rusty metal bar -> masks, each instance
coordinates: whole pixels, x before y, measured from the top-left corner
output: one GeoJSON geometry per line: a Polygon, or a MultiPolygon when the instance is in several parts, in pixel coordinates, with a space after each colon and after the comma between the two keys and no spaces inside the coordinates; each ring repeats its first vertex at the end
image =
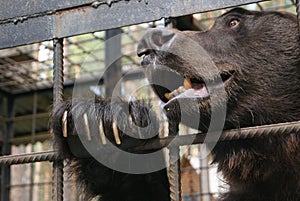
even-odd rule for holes
{"type": "Polygon", "coordinates": [[[121,48],[122,50],[121,42],[121,38],[122,30],[120,29],[113,29],[105,32],[105,69],[106,67],[103,77],[104,77],[105,95],[106,98],[110,98],[114,95],[116,97],[121,96],[121,89],[120,85],[116,84],[121,80],[122,74],[122,64],[121,60],[122,56],[121,48]]]}
{"type": "MultiPolygon", "coordinates": [[[[160,19],[185,15],[214,10],[263,1],[264,0],[211,0],[207,1],[199,0],[188,1],[176,0],[150,0],[127,0],[109,1],[114,3],[109,5],[104,3],[99,3],[103,1],[94,1],[94,3],[86,4],[87,0],[83,3],[73,7],[72,0],[64,1],[55,0],[53,3],[46,3],[42,4],[41,0],[36,5],[43,4],[42,8],[35,10],[37,7],[31,11],[29,16],[24,16],[26,12],[16,14],[8,19],[3,19],[0,23],[0,49],[49,40],[56,38],[62,38],[90,32],[112,29],[139,23],[155,21],[160,19]],[[61,7],[58,5],[67,4],[68,1],[71,6],[61,7]],[[47,5],[52,6],[52,9],[45,8],[47,5]],[[53,9],[53,7],[62,9],[53,9]]],[[[9,4],[11,8],[21,8],[26,11],[17,0],[13,0],[14,3],[8,3],[12,0],[5,0],[4,5],[9,4]]],[[[1,7],[0,10],[6,10],[7,7],[1,7]]],[[[10,11],[10,14],[15,13],[10,11]]]]}
{"type": "Polygon", "coordinates": [[[4,156],[0,157],[0,165],[14,165],[21,164],[38,162],[49,161],[55,161],[59,159],[60,159],[58,154],[54,151],[47,151],[43,152],[37,152],[21,154],[11,155],[4,156]]]}
{"type": "MultiPolygon", "coordinates": [[[[261,126],[236,129],[228,130],[224,131],[219,140],[220,141],[240,140],[252,138],[256,138],[272,136],[285,135],[289,135],[292,133],[299,135],[300,133],[300,120],[295,122],[291,122],[261,126]]],[[[188,145],[191,143],[187,143],[192,139],[195,140],[190,144],[197,144],[204,143],[206,135],[205,133],[200,133],[198,134],[189,134],[178,136],[171,136],[163,138],[157,139],[153,139],[149,140],[141,146],[134,148],[134,150],[149,150],[160,149],[168,146],[172,142],[172,146],[179,146],[188,145]]],[[[44,152],[38,152],[22,154],[14,155],[0,156],[0,165],[10,165],[28,163],[44,161],[51,161],[60,160],[58,152],[53,151],[48,151],[44,152]]]]}
{"type": "Polygon", "coordinates": [[[296,0],[296,8],[298,23],[298,27],[299,33],[298,33],[300,36],[300,1],[298,0],[296,0]]]}
{"type": "MultiPolygon", "coordinates": [[[[7,109],[6,132],[3,136],[2,153],[0,154],[7,155],[11,154],[11,139],[13,138],[14,132],[14,127],[13,129],[14,124],[13,120],[12,120],[14,116],[15,99],[11,96],[9,96],[7,100],[7,109]]],[[[10,183],[10,170],[11,172],[10,166],[6,165],[5,165],[1,167],[1,199],[2,201],[6,201],[10,199],[10,191],[9,187],[10,183]]]]}
{"type": "MultiPolygon", "coordinates": [[[[171,146],[173,147],[169,147],[169,154],[170,158],[169,159],[170,162],[169,173],[170,191],[170,195],[171,201],[181,201],[181,183],[180,164],[180,147],[178,146],[171,146]]],[[[169,122],[169,136],[177,136],[178,134],[179,128],[179,124],[174,122],[169,122]]]]}
{"type": "MultiPolygon", "coordinates": [[[[54,65],[54,78],[53,95],[53,105],[55,106],[59,103],[63,101],[63,39],[56,39],[53,41],[54,49],[54,55],[53,59],[54,65]]],[[[55,201],[62,201],[63,199],[63,160],[55,160],[53,164],[53,182],[54,182],[52,190],[52,200],[55,201]]],[[[55,152],[57,149],[58,151],[58,147],[63,145],[56,143],[54,147],[55,152]]]]}
{"type": "Polygon", "coordinates": [[[2,0],[1,2],[0,13],[0,22],[11,19],[21,18],[36,17],[40,15],[45,15],[47,14],[58,10],[69,9],[73,7],[77,7],[82,6],[87,4],[91,4],[95,0],[70,0],[72,1],[65,0],[67,1],[55,0],[48,1],[42,0],[26,0],[26,2],[21,2],[18,0],[2,0]]]}
{"type": "MultiPolygon", "coordinates": [[[[294,121],[296,122],[291,122],[267,125],[252,127],[236,129],[228,130],[223,131],[218,141],[242,140],[244,139],[265,137],[271,136],[288,135],[292,133],[299,135],[300,133],[300,121],[294,121]]],[[[199,133],[195,134],[187,134],[179,136],[171,136],[163,138],[157,139],[151,139],[146,142],[141,146],[136,147],[133,149],[134,151],[145,150],[153,150],[160,149],[166,147],[172,143],[171,146],[181,146],[193,144],[198,144],[206,142],[207,143],[214,142],[216,139],[206,139],[207,135],[206,133],[199,133]],[[191,143],[191,138],[193,140],[191,143]]],[[[215,133],[209,133],[213,135],[215,133]]]]}

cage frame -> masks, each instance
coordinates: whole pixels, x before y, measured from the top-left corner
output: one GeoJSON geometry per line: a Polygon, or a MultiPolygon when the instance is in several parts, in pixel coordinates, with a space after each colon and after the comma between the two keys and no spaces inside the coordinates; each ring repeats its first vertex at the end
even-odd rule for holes
{"type": "MultiPolygon", "coordinates": [[[[46,1],[27,0],[26,5],[21,4],[16,0],[5,0],[0,8],[0,35],[3,36],[0,40],[0,49],[7,48],[49,40],[53,41],[54,48],[53,67],[54,72],[53,85],[53,101],[55,105],[63,101],[63,90],[64,86],[63,75],[63,39],[67,37],[90,32],[108,30],[125,26],[158,20],[162,18],[175,17],[190,14],[222,9],[247,4],[261,2],[265,0],[211,0],[207,1],[197,0],[192,1],[172,0],[167,0],[163,1],[157,0],[70,0],[61,2],[60,0],[46,1]],[[127,13],[131,13],[128,18],[122,18],[121,16],[127,13]],[[78,15],[82,23],[78,27],[78,15]],[[46,27],[40,32],[35,32],[42,27],[46,27]],[[117,19],[112,21],[109,19],[117,19]]],[[[3,148],[5,155],[0,157],[1,171],[2,171],[1,200],[4,201],[9,200],[9,190],[6,185],[9,180],[5,175],[9,174],[9,165],[48,161],[53,162],[53,185],[52,200],[57,201],[63,201],[63,160],[56,151],[28,153],[16,155],[10,155],[10,146],[9,141],[12,134],[12,121],[7,121],[7,134],[3,144],[3,148]]],[[[224,131],[220,140],[227,140],[251,138],[287,132],[300,132],[300,121],[287,123],[224,131]]],[[[170,175],[171,201],[180,201],[180,166],[179,161],[170,166],[170,175]]],[[[195,137],[193,144],[203,143],[205,138],[205,134],[197,134],[193,135],[179,136],[170,151],[170,157],[179,155],[179,146],[186,145],[186,140],[195,137]]],[[[155,147],[161,148],[166,146],[169,142],[173,140],[178,131],[178,126],[171,123],[169,129],[170,130],[169,137],[157,139],[149,142],[143,149],[149,149],[155,147]]],[[[13,94],[2,93],[10,100],[8,106],[8,114],[11,115],[13,110],[13,94]]],[[[298,15],[300,6],[299,1],[296,1],[297,13],[298,15]]]]}

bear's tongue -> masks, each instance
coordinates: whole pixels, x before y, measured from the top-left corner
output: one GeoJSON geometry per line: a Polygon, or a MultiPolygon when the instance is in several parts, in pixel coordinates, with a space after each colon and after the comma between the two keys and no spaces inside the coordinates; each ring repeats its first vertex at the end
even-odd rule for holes
{"type": "Polygon", "coordinates": [[[166,99],[170,100],[174,98],[205,98],[209,96],[209,93],[207,88],[205,84],[203,83],[192,82],[190,78],[187,77],[184,79],[183,86],[181,86],[169,93],[165,93],[164,95],[166,99]]]}

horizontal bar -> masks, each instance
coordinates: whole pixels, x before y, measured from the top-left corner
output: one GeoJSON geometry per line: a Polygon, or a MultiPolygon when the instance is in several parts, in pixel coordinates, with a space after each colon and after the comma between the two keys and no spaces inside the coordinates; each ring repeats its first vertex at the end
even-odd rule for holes
{"type": "Polygon", "coordinates": [[[11,155],[1,156],[0,159],[0,165],[8,165],[21,164],[37,162],[50,161],[54,161],[59,159],[59,158],[58,154],[53,151],[46,151],[44,152],[38,152],[19,154],[15,155],[11,155]]]}
{"type": "MultiPolygon", "coordinates": [[[[119,148],[132,152],[136,152],[148,150],[158,150],[165,147],[169,146],[181,146],[195,144],[208,143],[220,141],[240,140],[254,138],[283,135],[288,135],[292,133],[298,135],[300,134],[300,121],[295,122],[291,122],[276,124],[267,125],[252,127],[237,129],[228,130],[222,131],[221,137],[217,138],[215,137],[218,136],[218,133],[208,133],[187,134],[178,136],[170,136],[162,138],[157,138],[151,139],[141,142],[137,145],[133,147],[132,143],[126,144],[126,142],[122,143],[119,148]]],[[[68,139],[70,149],[74,155],[80,158],[87,158],[91,155],[84,149],[80,149],[77,145],[81,143],[79,137],[76,135],[70,135],[68,139]]],[[[100,150],[105,149],[105,145],[100,148],[98,147],[96,148],[100,150]]],[[[91,144],[92,147],[95,144],[91,144]]]]}
{"type": "MultiPolygon", "coordinates": [[[[227,130],[223,131],[218,141],[223,141],[240,140],[253,138],[257,138],[267,136],[290,135],[291,133],[300,134],[300,120],[295,122],[291,122],[276,124],[267,125],[252,127],[237,129],[227,130]]],[[[216,142],[214,138],[207,135],[207,133],[199,133],[195,134],[188,134],[179,136],[171,137],[167,137],[159,139],[153,139],[148,141],[141,146],[134,148],[134,150],[155,150],[160,149],[167,146],[171,143],[172,146],[181,146],[193,144],[198,144],[205,143],[216,142]],[[195,139],[191,142],[191,139],[195,139]]],[[[214,135],[214,133],[210,133],[210,135],[214,135]]]]}
{"type": "MultiPolygon", "coordinates": [[[[32,139],[30,135],[32,133],[28,133],[28,135],[24,135],[23,137],[23,135],[19,137],[14,137],[11,141],[12,145],[18,146],[22,144],[24,145],[32,143],[32,139]]],[[[42,131],[44,132],[37,132],[34,138],[34,141],[37,142],[43,142],[43,141],[51,139],[53,136],[48,132],[42,131]]],[[[49,117],[49,114],[48,115],[49,117]]]]}
{"type": "MultiPolygon", "coordinates": [[[[293,134],[300,135],[300,120],[295,122],[291,122],[275,124],[260,126],[229,130],[223,131],[219,141],[240,140],[252,138],[257,138],[266,136],[287,135],[293,134]]],[[[133,148],[129,147],[125,148],[125,149],[133,151],[148,150],[155,150],[160,149],[167,146],[171,143],[172,146],[181,146],[194,144],[198,144],[206,142],[212,142],[208,139],[206,140],[207,133],[200,133],[198,134],[189,134],[177,136],[172,136],[163,138],[147,140],[144,144],[133,148]],[[192,143],[189,142],[193,139],[192,143]]],[[[8,165],[29,163],[45,161],[53,161],[59,159],[59,154],[53,151],[47,151],[43,152],[39,152],[29,153],[14,155],[0,156],[0,165],[8,165]]],[[[87,155],[82,157],[88,157],[87,155]]]]}
{"type": "MultiPolygon", "coordinates": [[[[22,18],[13,19],[9,21],[0,23],[0,49],[28,44],[49,40],[56,38],[61,38],[68,37],[85,33],[116,28],[136,24],[158,20],[162,18],[179,16],[231,7],[246,4],[263,1],[264,0],[184,0],[186,1],[178,0],[120,0],[110,5],[105,4],[101,4],[97,7],[93,4],[81,6],[64,10],[55,11],[36,16],[29,16],[22,18]]],[[[18,1],[14,0],[14,4],[18,1]]],[[[18,8],[19,6],[12,8],[18,8]]],[[[60,0],[55,0],[55,2],[60,0]]]]}
{"type": "MultiPolygon", "coordinates": [[[[45,87],[41,88],[36,87],[35,89],[26,91],[25,90],[17,91],[12,92],[14,93],[9,93],[8,91],[2,92],[8,95],[12,95],[12,96],[17,98],[19,97],[30,96],[34,93],[43,93],[48,94],[53,92],[53,88],[52,83],[49,82],[49,87],[45,87]]],[[[139,68],[126,72],[123,73],[122,78],[123,81],[127,81],[141,79],[145,78],[145,74],[141,68],[139,68]]],[[[98,79],[92,78],[82,79],[84,78],[78,79],[76,81],[77,86],[81,86],[81,87],[98,84],[101,85],[103,84],[103,79],[102,77],[98,79]]],[[[64,82],[64,90],[67,91],[69,90],[73,90],[74,85],[74,81],[72,80],[67,80],[65,81],[64,82]]]]}
{"type": "Polygon", "coordinates": [[[88,4],[92,4],[95,0],[68,0],[64,1],[60,0],[28,0],[24,1],[16,0],[2,0],[1,2],[0,13],[0,22],[6,20],[21,17],[26,17],[35,15],[64,9],[68,9],[73,7],[77,7],[88,4]]]}

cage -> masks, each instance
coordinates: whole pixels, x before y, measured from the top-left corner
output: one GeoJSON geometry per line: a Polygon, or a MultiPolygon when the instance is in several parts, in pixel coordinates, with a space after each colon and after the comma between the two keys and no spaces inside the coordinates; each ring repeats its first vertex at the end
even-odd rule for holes
{"type": "MultiPolygon", "coordinates": [[[[63,100],[72,97],[76,85],[89,96],[118,93],[127,100],[131,98],[141,98],[152,103],[159,101],[149,87],[143,87],[148,84],[140,68],[139,59],[136,55],[136,46],[139,39],[146,30],[151,27],[165,27],[171,20],[181,16],[192,16],[194,25],[201,30],[206,30],[211,26],[215,18],[226,11],[229,7],[240,6],[254,10],[277,10],[295,13],[297,4],[294,0],[276,0],[263,2],[258,0],[187,1],[131,0],[96,1],[90,0],[67,1],[61,2],[57,0],[47,2],[30,0],[21,3],[16,0],[6,0],[2,3],[0,15],[1,36],[0,43],[0,101],[1,171],[1,201],[16,200],[32,201],[43,200],[82,200],[74,183],[74,178],[64,174],[67,170],[62,159],[58,158],[52,146],[52,137],[49,126],[49,116],[52,106],[63,100]],[[121,88],[116,92],[112,88],[120,78],[122,76],[121,88]],[[140,86],[136,91],[136,86],[140,86]]],[[[175,174],[172,200],[196,201],[213,201],[226,188],[226,184],[222,183],[222,175],[217,173],[216,166],[209,166],[209,159],[201,157],[201,136],[195,140],[195,145],[184,146],[184,138],[190,137],[183,134],[172,154],[182,156],[181,167],[180,162],[173,164],[170,174],[175,174]]],[[[168,136],[168,129],[162,113],[161,118],[161,137],[168,136]]],[[[188,127],[180,126],[180,133],[184,134],[193,132],[188,127]]],[[[235,133],[228,131],[227,136],[232,137],[235,133]]],[[[292,125],[288,129],[295,129],[296,125],[292,125]]]]}

